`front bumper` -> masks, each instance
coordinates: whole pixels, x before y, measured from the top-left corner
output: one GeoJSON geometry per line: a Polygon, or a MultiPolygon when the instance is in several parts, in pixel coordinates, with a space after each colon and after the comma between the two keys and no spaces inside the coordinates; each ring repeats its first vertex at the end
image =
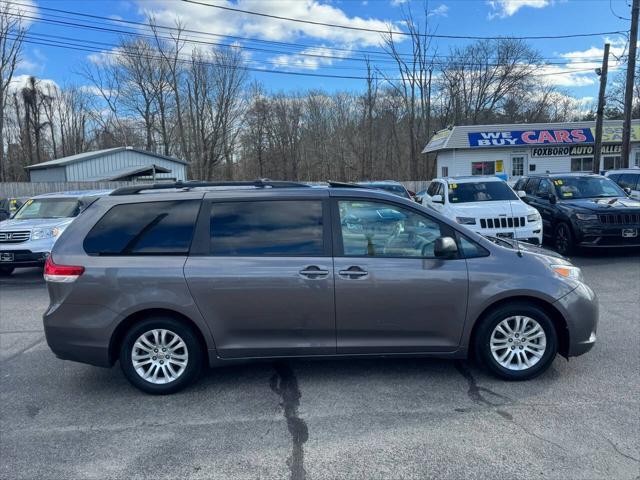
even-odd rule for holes
{"type": "Polygon", "coordinates": [[[482,228],[477,225],[464,225],[468,228],[481,235],[500,238],[500,237],[511,238],[541,246],[543,237],[542,222],[530,223],[527,227],[513,228],[497,228],[499,229],[482,228]]]}
{"type": "Polygon", "coordinates": [[[33,252],[29,250],[0,250],[0,267],[17,268],[34,267],[43,266],[50,252],[33,252]]]}
{"type": "Polygon", "coordinates": [[[56,239],[54,238],[49,238],[38,240],[30,240],[18,243],[0,243],[0,266],[14,268],[43,266],[52,249],[56,239]],[[13,260],[9,259],[13,256],[13,260]]]}
{"type": "Polygon", "coordinates": [[[599,247],[603,248],[610,247],[640,247],[640,225],[636,224],[608,226],[605,226],[599,223],[590,223],[574,222],[574,229],[577,233],[577,243],[583,247],[599,247]]]}
{"type": "Polygon", "coordinates": [[[595,345],[597,327],[599,315],[599,308],[597,296],[586,284],[581,283],[578,287],[566,295],[555,302],[554,304],[561,312],[566,321],[568,330],[569,342],[567,355],[568,357],[581,355],[589,351],[595,345]]]}

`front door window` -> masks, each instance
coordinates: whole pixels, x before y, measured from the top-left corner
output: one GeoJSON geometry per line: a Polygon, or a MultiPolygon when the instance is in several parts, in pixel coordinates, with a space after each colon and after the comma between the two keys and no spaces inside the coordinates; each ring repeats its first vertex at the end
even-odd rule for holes
{"type": "Polygon", "coordinates": [[[339,206],[343,252],[344,256],[427,258],[434,258],[433,248],[435,240],[442,235],[440,224],[433,219],[404,208],[389,204],[355,200],[339,201],[339,206]]]}

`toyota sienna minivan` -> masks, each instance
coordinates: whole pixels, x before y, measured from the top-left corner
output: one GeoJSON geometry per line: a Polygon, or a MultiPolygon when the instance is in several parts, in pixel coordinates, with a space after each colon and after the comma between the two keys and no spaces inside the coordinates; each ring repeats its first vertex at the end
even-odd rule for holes
{"type": "Polygon", "coordinates": [[[119,361],[127,380],[147,393],[173,393],[194,381],[203,367],[257,359],[312,357],[417,356],[458,359],[476,355],[493,374],[508,380],[528,380],[547,370],[558,353],[566,357],[581,355],[591,349],[596,339],[598,305],[594,292],[584,283],[580,269],[558,254],[510,239],[486,238],[412,201],[382,191],[333,182],[323,186],[265,181],[228,183],[185,183],[125,187],[95,201],[63,232],[44,268],[51,303],[43,317],[47,343],[59,358],[108,367],[119,361]]]}

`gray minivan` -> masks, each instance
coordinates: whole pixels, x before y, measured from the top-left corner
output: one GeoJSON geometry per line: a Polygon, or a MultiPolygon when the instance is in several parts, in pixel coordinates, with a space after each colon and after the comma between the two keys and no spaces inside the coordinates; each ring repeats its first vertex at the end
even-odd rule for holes
{"type": "Polygon", "coordinates": [[[193,381],[205,365],[213,366],[260,358],[387,356],[426,356],[464,359],[474,352],[493,373],[507,380],[527,380],[547,370],[558,352],[567,357],[581,355],[594,346],[599,308],[594,293],[583,281],[580,269],[555,253],[511,240],[485,238],[411,201],[380,191],[335,182],[322,187],[286,182],[260,181],[225,183],[183,183],[121,188],[91,204],[62,234],[44,268],[51,302],[43,318],[48,345],[59,358],[109,367],[119,360],[124,374],[133,385],[149,393],[173,393],[193,381]]]}

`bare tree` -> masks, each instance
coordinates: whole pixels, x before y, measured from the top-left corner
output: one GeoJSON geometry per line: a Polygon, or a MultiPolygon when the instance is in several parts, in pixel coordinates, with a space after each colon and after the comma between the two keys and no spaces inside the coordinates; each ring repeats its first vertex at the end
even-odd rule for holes
{"type": "Polygon", "coordinates": [[[502,103],[513,93],[526,90],[525,85],[530,82],[540,62],[540,55],[523,41],[515,39],[500,39],[498,40],[481,40],[467,46],[452,49],[449,54],[450,59],[441,71],[440,92],[447,100],[447,116],[454,124],[476,124],[491,118],[502,107],[502,103]]]}
{"type": "Polygon", "coordinates": [[[0,181],[5,181],[5,121],[7,104],[10,96],[9,89],[21,57],[22,46],[26,30],[22,16],[17,7],[9,3],[0,3],[0,181]]]}
{"type": "Polygon", "coordinates": [[[401,52],[397,37],[391,31],[383,37],[386,51],[396,63],[400,79],[396,80],[381,72],[382,75],[403,100],[409,137],[409,173],[412,178],[419,178],[419,165],[421,158],[421,152],[427,140],[431,127],[431,98],[434,61],[437,50],[432,45],[432,37],[426,35],[430,32],[428,2],[424,2],[424,21],[422,26],[415,21],[411,9],[405,10],[404,19],[411,44],[411,53],[406,55],[401,52]]]}

